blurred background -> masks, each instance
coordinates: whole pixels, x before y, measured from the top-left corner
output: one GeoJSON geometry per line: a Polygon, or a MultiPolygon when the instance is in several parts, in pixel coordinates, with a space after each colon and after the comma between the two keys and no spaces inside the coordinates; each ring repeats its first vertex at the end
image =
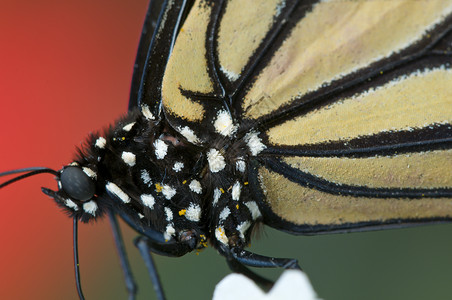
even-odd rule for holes
{"type": "MultiPolygon", "coordinates": [[[[56,169],[71,161],[75,147],[81,144],[89,132],[101,129],[126,112],[131,74],[147,1],[92,0],[38,1],[2,0],[0,4],[0,139],[0,170],[37,166],[44,166],[56,169]]],[[[266,255],[298,258],[319,296],[325,299],[450,299],[452,292],[452,225],[436,225],[406,229],[375,232],[308,237],[297,237],[266,228],[259,239],[253,242],[251,250],[266,255]]],[[[41,186],[56,188],[51,175],[40,175],[15,184],[0,191],[0,299],[78,299],[74,282],[72,255],[72,222],[39,190],[41,186]]],[[[126,299],[126,292],[107,219],[81,226],[79,234],[82,283],[86,299],[126,299]]],[[[189,254],[182,258],[155,257],[168,299],[211,299],[215,284],[229,272],[223,258],[210,248],[197,255],[189,254]]],[[[135,276],[139,285],[139,299],[155,299],[152,288],[141,259],[131,241],[137,234],[123,225],[125,241],[135,276]]],[[[276,279],[282,270],[261,270],[263,274],[276,279]]]]}

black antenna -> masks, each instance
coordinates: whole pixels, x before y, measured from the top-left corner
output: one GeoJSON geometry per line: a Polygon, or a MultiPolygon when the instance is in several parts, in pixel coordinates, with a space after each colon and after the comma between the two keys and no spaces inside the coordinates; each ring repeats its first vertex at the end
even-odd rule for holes
{"type": "MultiPolygon", "coordinates": [[[[5,182],[0,184],[0,189],[15,182],[26,178],[32,176],[43,173],[49,173],[59,177],[59,172],[49,168],[41,167],[31,167],[27,168],[18,169],[2,172],[0,173],[0,177],[15,174],[22,173],[26,173],[13,178],[5,182]]],[[[78,219],[74,217],[73,222],[73,243],[74,265],[75,275],[77,291],[79,296],[80,300],[85,300],[82,290],[81,286],[80,275],[79,261],[78,254],[78,219]]]]}
{"type": "Polygon", "coordinates": [[[74,263],[75,277],[77,290],[80,300],[85,300],[82,290],[80,278],[79,258],[78,257],[78,222],[77,218],[73,218],[73,245],[74,263]]]}
{"type": "Polygon", "coordinates": [[[5,182],[0,184],[0,189],[6,186],[15,182],[26,178],[32,176],[43,173],[49,173],[55,175],[55,176],[59,176],[58,172],[52,169],[43,167],[32,167],[28,168],[18,169],[2,172],[0,173],[0,177],[9,175],[13,174],[22,173],[28,172],[28,173],[15,177],[5,182]]]}

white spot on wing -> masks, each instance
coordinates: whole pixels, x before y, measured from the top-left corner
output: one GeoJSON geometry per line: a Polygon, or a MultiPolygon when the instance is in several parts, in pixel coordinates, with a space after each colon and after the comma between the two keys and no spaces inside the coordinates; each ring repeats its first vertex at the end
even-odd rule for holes
{"type": "Polygon", "coordinates": [[[230,214],[231,213],[229,208],[227,207],[225,207],[221,212],[219,216],[219,220],[222,221],[226,220],[226,219],[230,214]]]}
{"type": "Polygon", "coordinates": [[[172,169],[176,172],[180,172],[183,169],[184,165],[182,162],[175,162],[175,163],[172,169]]]}
{"type": "Polygon", "coordinates": [[[100,137],[96,140],[95,145],[95,146],[101,149],[105,148],[106,143],[106,139],[104,137],[100,137]]]}
{"type": "Polygon", "coordinates": [[[252,224],[248,221],[244,221],[237,226],[236,230],[239,231],[240,235],[240,236],[243,240],[245,237],[244,235],[251,225],[252,224]]]}
{"type": "Polygon", "coordinates": [[[260,138],[258,136],[259,133],[252,131],[246,134],[244,138],[247,143],[248,146],[252,155],[255,156],[259,154],[260,152],[266,148],[267,148],[262,142],[260,138]]]}
{"type": "Polygon", "coordinates": [[[220,226],[221,227],[217,227],[215,231],[215,235],[216,239],[222,243],[222,244],[227,245],[228,245],[228,238],[225,233],[224,228],[220,226]]]}
{"type": "Polygon", "coordinates": [[[248,208],[252,216],[253,220],[255,220],[261,216],[261,213],[255,201],[248,201],[250,202],[245,202],[245,204],[248,208]]]}
{"type": "Polygon", "coordinates": [[[285,8],[286,4],[285,1],[282,1],[277,5],[276,10],[275,18],[279,16],[284,8],[285,8]]]}
{"type": "Polygon", "coordinates": [[[186,218],[191,221],[197,222],[200,220],[201,216],[201,210],[200,206],[196,204],[190,203],[190,205],[187,209],[185,215],[186,218]]]}
{"type": "Polygon", "coordinates": [[[83,204],[83,208],[85,212],[90,214],[94,216],[95,216],[96,212],[98,208],[97,204],[93,201],[90,201],[83,204]]]}
{"type": "Polygon", "coordinates": [[[214,173],[223,170],[226,165],[224,157],[221,154],[218,150],[214,149],[210,149],[207,153],[207,158],[209,165],[209,167],[210,171],[214,173]]]}
{"type": "Polygon", "coordinates": [[[192,180],[189,185],[190,190],[194,192],[194,193],[201,194],[202,192],[202,188],[200,182],[197,180],[192,180]]]}
{"type": "Polygon", "coordinates": [[[237,201],[238,200],[240,199],[241,190],[241,186],[240,182],[236,181],[232,188],[232,199],[237,201]]]}
{"type": "Polygon", "coordinates": [[[181,135],[182,135],[190,142],[196,144],[200,143],[200,141],[199,139],[194,132],[194,131],[187,126],[183,127],[184,128],[179,127],[177,128],[181,135]]]}
{"type": "Polygon", "coordinates": [[[78,205],[75,203],[70,199],[66,199],[65,201],[65,205],[70,208],[71,208],[75,211],[78,211],[78,205]]]}
{"type": "Polygon", "coordinates": [[[232,136],[236,131],[238,126],[234,126],[233,121],[230,115],[227,111],[222,110],[218,112],[217,117],[217,118],[214,123],[215,130],[219,133],[224,136],[232,136]]]}
{"type": "Polygon", "coordinates": [[[221,65],[220,69],[223,73],[229,80],[233,82],[234,81],[238,79],[239,78],[239,74],[237,74],[234,72],[226,69],[222,66],[221,65]]]}
{"type": "Polygon", "coordinates": [[[163,185],[162,190],[162,192],[166,199],[170,200],[176,193],[176,190],[170,186],[168,185],[163,185]]]}
{"type": "Polygon", "coordinates": [[[131,122],[133,123],[130,123],[126,125],[122,128],[124,131],[129,132],[132,128],[134,126],[135,122],[131,122]]]}
{"type": "Polygon", "coordinates": [[[129,203],[131,201],[130,197],[115,184],[111,182],[107,182],[106,187],[106,189],[115,195],[122,201],[125,203],[129,203]]]}
{"type": "Polygon", "coordinates": [[[162,159],[167,155],[168,145],[163,141],[159,139],[157,139],[154,143],[155,150],[155,154],[157,158],[158,159],[162,159]]]}
{"type": "Polygon", "coordinates": [[[152,209],[155,203],[155,201],[154,197],[150,194],[142,194],[140,197],[144,205],[152,209]]]}
{"type": "Polygon", "coordinates": [[[151,112],[148,105],[143,104],[142,106],[141,104],[141,111],[144,117],[148,120],[155,120],[155,118],[153,114],[151,112]]]}
{"type": "Polygon", "coordinates": [[[87,167],[82,167],[83,172],[91,178],[95,179],[97,178],[97,174],[91,169],[87,167]]]}
{"type": "Polygon", "coordinates": [[[131,152],[124,151],[121,156],[122,160],[128,165],[132,167],[133,166],[136,164],[136,155],[131,152]]]}

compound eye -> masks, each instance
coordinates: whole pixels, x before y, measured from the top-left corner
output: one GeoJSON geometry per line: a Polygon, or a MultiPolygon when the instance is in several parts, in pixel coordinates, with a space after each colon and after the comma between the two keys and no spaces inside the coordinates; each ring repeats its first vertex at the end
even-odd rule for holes
{"type": "Polygon", "coordinates": [[[94,195],[95,191],[95,186],[93,180],[84,172],[78,167],[67,167],[62,170],[60,178],[62,187],[65,192],[72,198],[77,200],[84,201],[91,199],[94,195]]]}

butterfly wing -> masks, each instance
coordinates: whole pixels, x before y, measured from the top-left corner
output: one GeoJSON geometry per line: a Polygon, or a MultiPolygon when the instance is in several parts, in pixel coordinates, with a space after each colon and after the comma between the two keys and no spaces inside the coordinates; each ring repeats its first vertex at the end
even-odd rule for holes
{"type": "Polygon", "coordinates": [[[258,130],[266,149],[250,160],[250,187],[260,200],[265,224],[294,233],[312,233],[361,230],[377,227],[450,220],[452,216],[452,84],[451,55],[452,1],[446,1],[268,1],[258,3],[237,1],[196,1],[181,29],[166,67],[161,90],[162,103],[168,122],[191,142],[208,145],[215,130],[215,119],[219,111],[227,111],[239,124],[243,133],[251,128],[258,130]]]}
{"type": "Polygon", "coordinates": [[[152,39],[153,36],[159,21],[159,17],[162,10],[164,0],[154,0],[149,3],[145,19],[143,26],[141,35],[134,66],[130,92],[129,103],[129,111],[138,105],[138,96],[141,84],[141,82],[144,70],[145,70],[147,54],[148,54],[152,39]]]}

